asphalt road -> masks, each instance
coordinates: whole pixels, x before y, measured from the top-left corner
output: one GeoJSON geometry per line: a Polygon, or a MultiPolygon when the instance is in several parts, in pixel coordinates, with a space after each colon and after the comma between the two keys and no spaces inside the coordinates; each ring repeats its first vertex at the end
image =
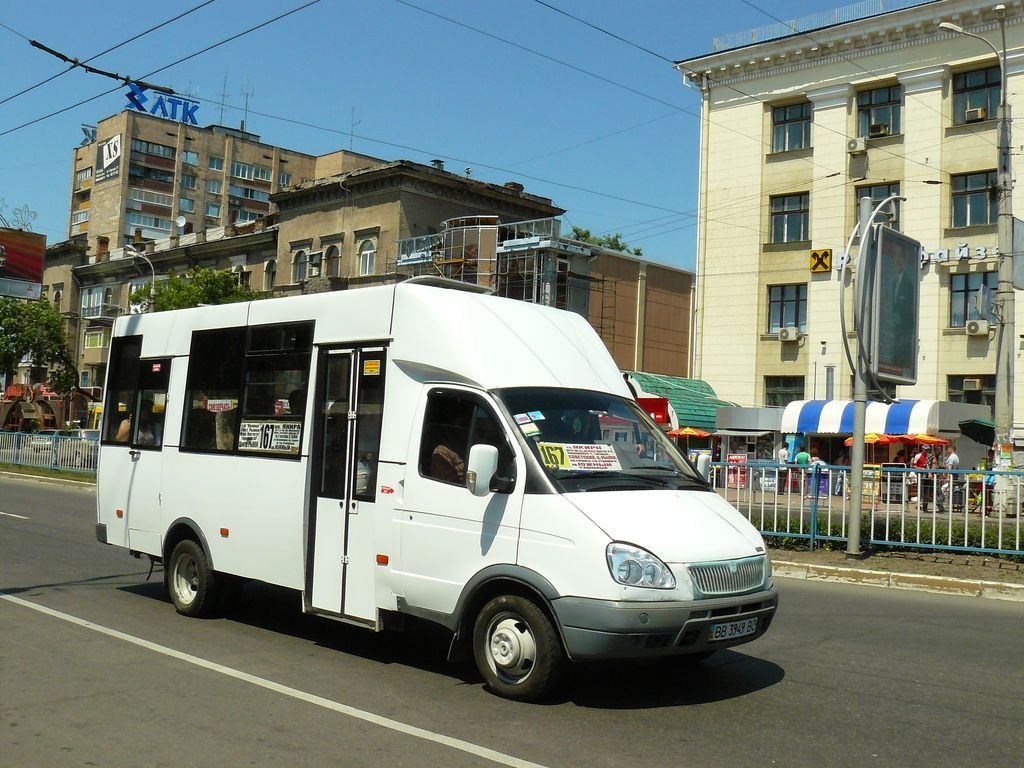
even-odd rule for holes
{"type": "Polygon", "coordinates": [[[671,664],[583,666],[574,670],[560,699],[542,706],[503,701],[484,690],[472,667],[446,664],[444,637],[424,632],[377,635],[301,614],[298,594],[261,585],[247,585],[239,610],[226,620],[190,620],[175,614],[156,575],[147,583],[147,564],[94,541],[93,491],[0,477],[0,766],[422,766],[426,768],[493,765],[566,767],[795,766],[1002,766],[1019,764],[1024,745],[1024,604],[780,579],[781,609],[767,637],[688,669],[671,664]]]}

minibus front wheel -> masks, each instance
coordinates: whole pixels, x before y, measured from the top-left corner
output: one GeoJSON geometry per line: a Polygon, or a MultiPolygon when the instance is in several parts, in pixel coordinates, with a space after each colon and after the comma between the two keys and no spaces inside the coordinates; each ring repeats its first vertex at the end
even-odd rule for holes
{"type": "Polygon", "coordinates": [[[474,627],[473,644],[475,662],[488,687],[496,693],[506,698],[522,701],[533,701],[547,696],[559,683],[566,663],[565,656],[556,630],[545,612],[529,599],[516,595],[502,595],[489,601],[478,614],[474,627]]]}

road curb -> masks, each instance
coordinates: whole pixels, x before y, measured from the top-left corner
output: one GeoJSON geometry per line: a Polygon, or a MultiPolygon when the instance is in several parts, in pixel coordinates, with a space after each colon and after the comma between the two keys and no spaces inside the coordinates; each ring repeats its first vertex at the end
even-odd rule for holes
{"type": "Polygon", "coordinates": [[[773,572],[777,577],[850,583],[868,586],[910,590],[1024,602],[1024,584],[1013,584],[983,580],[961,579],[936,576],[879,571],[845,567],[818,565],[773,560],[773,572]]]}
{"type": "Polygon", "coordinates": [[[38,475],[26,473],[13,472],[0,470],[0,477],[11,479],[19,479],[28,481],[82,488],[95,488],[95,482],[86,480],[77,480],[61,478],[48,477],[44,475],[38,475]]]}

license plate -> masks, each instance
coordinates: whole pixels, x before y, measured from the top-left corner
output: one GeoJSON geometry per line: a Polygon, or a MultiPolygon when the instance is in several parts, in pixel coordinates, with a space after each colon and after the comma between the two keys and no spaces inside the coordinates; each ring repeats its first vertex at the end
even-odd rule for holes
{"type": "Polygon", "coordinates": [[[756,617],[744,620],[726,623],[712,625],[709,629],[708,642],[714,642],[727,640],[756,633],[758,620],[756,617]]]}

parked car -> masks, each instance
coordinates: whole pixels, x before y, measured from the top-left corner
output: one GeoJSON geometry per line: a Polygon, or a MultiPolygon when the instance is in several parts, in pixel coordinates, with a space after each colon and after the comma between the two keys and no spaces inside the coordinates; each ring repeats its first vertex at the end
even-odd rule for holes
{"type": "Polygon", "coordinates": [[[44,429],[31,434],[28,441],[28,447],[35,452],[43,452],[51,449],[54,443],[55,438],[59,434],[59,430],[50,428],[52,429],[44,429]]]}
{"type": "Polygon", "coordinates": [[[62,463],[68,466],[96,468],[100,433],[100,429],[73,429],[62,435],[62,463]]]}

